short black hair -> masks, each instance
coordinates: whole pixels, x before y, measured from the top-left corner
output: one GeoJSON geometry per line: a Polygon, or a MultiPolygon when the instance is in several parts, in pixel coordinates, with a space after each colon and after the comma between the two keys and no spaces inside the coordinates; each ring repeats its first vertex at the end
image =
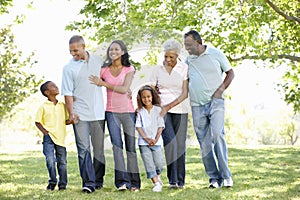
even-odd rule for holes
{"type": "Polygon", "coordinates": [[[192,36],[193,39],[197,41],[199,41],[200,44],[202,44],[202,38],[201,38],[199,33],[198,32],[194,30],[192,30],[188,31],[188,32],[184,34],[184,38],[189,37],[187,36],[192,36]]]}
{"type": "Polygon", "coordinates": [[[46,90],[48,90],[48,84],[52,81],[47,81],[41,85],[40,88],[41,93],[46,97],[48,97],[45,93],[46,90]]]}
{"type": "Polygon", "coordinates": [[[69,45],[75,43],[79,43],[84,44],[85,43],[83,37],[79,35],[75,35],[71,37],[69,41],[69,45]]]}

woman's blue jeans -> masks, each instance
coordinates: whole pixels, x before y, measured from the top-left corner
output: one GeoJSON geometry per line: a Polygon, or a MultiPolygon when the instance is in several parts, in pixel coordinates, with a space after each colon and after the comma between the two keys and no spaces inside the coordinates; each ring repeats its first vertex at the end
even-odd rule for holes
{"type": "Polygon", "coordinates": [[[206,173],[210,178],[209,182],[213,182],[217,181],[221,185],[224,179],[230,178],[231,174],[228,165],[228,152],[225,139],[224,128],[224,99],[219,99],[213,98],[212,101],[202,106],[192,106],[192,112],[194,129],[201,149],[202,158],[206,173]]]}
{"type": "Polygon", "coordinates": [[[165,117],[165,128],[163,129],[162,136],[164,145],[166,162],[167,164],[167,176],[169,180],[169,184],[176,184],[180,186],[185,186],[185,163],[186,141],[187,130],[188,118],[188,114],[183,114],[167,113],[165,117]]]}
{"type": "Polygon", "coordinates": [[[125,184],[126,184],[127,188],[135,187],[140,188],[141,184],[138,166],[136,150],[135,125],[135,113],[120,113],[106,112],[105,115],[110,136],[113,147],[113,152],[115,167],[115,185],[117,188],[125,184]],[[124,134],[125,147],[127,158],[127,168],[126,170],[123,151],[123,147],[122,130],[124,134]]]}
{"type": "Polygon", "coordinates": [[[66,148],[55,144],[52,140],[50,136],[47,134],[48,135],[44,135],[43,142],[43,154],[45,155],[46,159],[46,165],[48,170],[49,176],[49,184],[53,184],[55,185],[57,184],[56,171],[56,162],[57,164],[57,169],[59,176],[58,188],[65,187],[66,187],[67,183],[67,158],[66,160],[67,155],[66,148]]]}

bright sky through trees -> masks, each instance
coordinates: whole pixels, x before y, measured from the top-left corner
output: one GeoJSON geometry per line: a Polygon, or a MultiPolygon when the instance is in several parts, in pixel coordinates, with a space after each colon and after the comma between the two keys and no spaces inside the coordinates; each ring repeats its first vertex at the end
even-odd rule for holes
{"type": "Polygon", "coordinates": [[[31,1],[23,0],[14,0],[14,7],[9,9],[9,16],[0,17],[1,24],[6,23],[12,23],[12,21],[16,15],[24,14],[25,18],[24,23],[13,28],[16,43],[19,49],[23,51],[26,55],[33,51],[34,51],[36,55],[35,57],[38,62],[35,68],[31,69],[39,76],[44,76],[46,80],[52,80],[60,85],[61,80],[61,71],[63,66],[70,58],[68,47],[68,40],[73,34],[77,34],[77,32],[69,32],[65,31],[65,26],[70,22],[78,18],[77,14],[83,5],[83,1],[79,0],[74,1],[60,0],[50,0],[34,1],[31,9],[27,9],[27,4],[31,1]]]}

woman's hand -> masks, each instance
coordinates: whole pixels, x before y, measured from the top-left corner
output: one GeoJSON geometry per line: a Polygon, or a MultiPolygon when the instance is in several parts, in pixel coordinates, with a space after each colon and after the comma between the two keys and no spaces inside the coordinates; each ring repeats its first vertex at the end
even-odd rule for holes
{"type": "Polygon", "coordinates": [[[163,117],[166,115],[169,109],[169,107],[167,106],[163,106],[160,113],[160,116],[163,117]]]}
{"type": "Polygon", "coordinates": [[[104,86],[105,82],[97,76],[92,75],[90,76],[89,77],[90,83],[93,84],[97,85],[98,86],[104,86]]]}

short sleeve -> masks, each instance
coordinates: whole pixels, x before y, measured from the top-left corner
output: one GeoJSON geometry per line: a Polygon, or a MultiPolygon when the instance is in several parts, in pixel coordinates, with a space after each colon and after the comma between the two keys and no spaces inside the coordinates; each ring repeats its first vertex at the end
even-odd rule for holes
{"type": "Polygon", "coordinates": [[[163,117],[160,116],[161,109],[162,108],[158,107],[158,118],[157,123],[158,121],[158,127],[166,128],[165,127],[165,125],[163,117]]]}
{"type": "Polygon", "coordinates": [[[35,122],[42,123],[43,123],[43,106],[40,106],[37,111],[35,119],[35,122]]]}
{"type": "Polygon", "coordinates": [[[131,71],[135,72],[136,71],[134,67],[134,66],[131,65],[129,68],[129,71],[126,73],[133,72],[131,71]]]}
{"type": "Polygon", "coordinates": [[[184,63],[186,63],[188,65],[189,64],[188,57],[186,58],[184,63]]]}
{"type": "Polygon", "coordinates": [[[158,78],[157,77],[157,72],[158,68],[156,66],[152,71],[152,72],[149,78],[150,84],[150,85],[155,86],[157,82],[158,78]]]}
{"type": "Polygon", "coordinates": [[[63,70],[62,79],[62,95],[67,96],[73,96],[73,94],[74,84],[72,74],[70,69],[69,71],[66,65],[63,70]]]}
{"type": "Polygon", "coordinates": [[[124,71],[126,75],[131,72],[134,72],[134,74],[136,70],[135,70],[134,66],[131,65],[130,67],[123,67],[123,69],[126,69],[124,71]]]}
{"type": "Polygon", "coordinates": [[[231,69],[231,65],[229,61],[225,55],[220,51],[219,50],[219,55],[218,59],[219,57],[220,66],[223,72],[226,72],[230,70],[231,69]]]}
{"type": "Polygon", "coordinates": [[[105,68],[101,68],[100,73],[100,78],[103,79],[105,78],[106,73],[107,69],[110,69],[107,67],[103,67],[105,68]]]}
{"type": "Polygon", "coordinates": [[[162,127],[164,130],[165,126],[164,119],[161,117],[159,117],[158,122],[158,127],[162,127]]]}
{"type": "Polygon", "coordinates": [[[188,78],[188,65],[187,64],[182,62],[183,68],[183,80],[187,80],[188,78]]]}
{"type": "MultiPolygon", "coordinates": [[[[136,127],[142,127],[142,122],[141,115],[142,114],[138,113],[136,120],[136,127]]],[[[140,112],[142,110],[137,111],[140,112]]]]}

